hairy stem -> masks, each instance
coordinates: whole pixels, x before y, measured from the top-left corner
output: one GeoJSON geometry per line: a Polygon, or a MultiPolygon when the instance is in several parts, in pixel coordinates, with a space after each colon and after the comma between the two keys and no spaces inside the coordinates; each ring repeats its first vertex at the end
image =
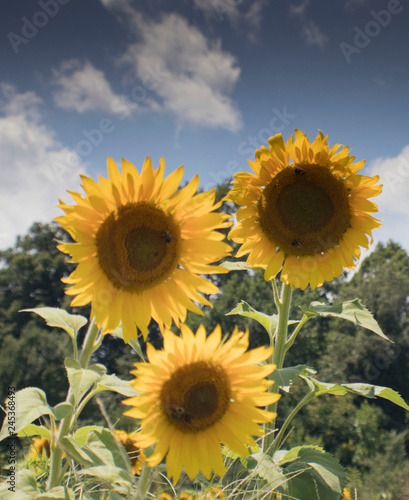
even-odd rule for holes
{"type": "MultiPolygon", "coordinates": [[[[288,326],[289,312],[291,301],[291,297],[292,293],[291,286],[283,283],[280,300],[275,287],[273,286],[275,300],[278,311],[278,323],[275,338],[274,352],[269,362],[275,364],[278,369],[282,368],[286,351],[287,334],[288,326]]],[[[274,440],[275,418],[273,421],[266,424],[265,427],[266,435],[264,438],[263,451],[268,454],[274,440]]],[[[277,408],[277,402],[268,407],[268,411],[276,412],[277,408]]],[[[274,384],[271,391],[278,392],[280,391],[274,384]]]]}

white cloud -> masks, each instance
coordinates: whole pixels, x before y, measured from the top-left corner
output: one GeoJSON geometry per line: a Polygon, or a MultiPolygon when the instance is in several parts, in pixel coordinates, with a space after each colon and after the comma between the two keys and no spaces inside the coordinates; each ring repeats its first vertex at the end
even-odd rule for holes
{"type": "Polygon", "coordinates": [[[177,118],[179,126],[187,123],[205,127],[219,127],[234,131],[240,129],[242,122],[241,114],[230,96],[239,78],[240,70],[234,57],[230,53],[222,51],[219,41],[211,43],[196,27],[190,26],[184,18],[175,14],[166,15],[158,22],[147,20],[133,10],[132,26],[141,40],[130,45],[121,61],[130,64],[137,77],[159,97],[162,109],[173,113],[177,118]]]}
{"type": "Polygon", "coordinates": [[[194,3],[197,8],[203,11],[208,19],[217,20],[222,23],[225,19],[230,22],[234,29],[242,35],[246,36],[251,42],[257,42],[261,24],[263,17],[263,8],[269,5],[267,0],[257,0],[253,1],[247,0],[216,0],[212,1],[206,0],[194,0],[194,3]]]}
{"type": "MultiPolygon", "coordinates": [[[[97,69],[88,61],[81,61],[74,59],[62,62],[60,69],[53,69],[53,84],[59,88],[53,94],[54,101],[57,106],[67,109],[73,109],[80,113],[99,110],[112,113],[113,104],[123,97],[114,93],[103,72],[97,69]]],[[[133,109],[137,108],[135,103],[133,109]]]]}
{"type": "Polygon", "coordinates": [[[290,13],[298,18],[301,24],[301,35],[305,42],[309,45],[318,45],[322,50],[329,39],[327,35],[323,33],[319,27],[316,23],[308,14],[308,8],[310,4],[309,0],[305,0],[300,4],[296,5],[294,4],[290,4],[289,9],[290,13]]]}
{"type": "Polygon", "coordinates": [[[70,151],[55,140],[53,131],[43,123],[41,108],[41,99],[33,92],[17,93],[15,87],[0,82],[0,149],[2,153],[2,165],[0,172],[0,247],[5,248],[14,245],[17,234],[25,234],[34,221],[49,222],[54,217],[63,213],[55,207],[60,196],[67,200],[66,189],[78,189],[80,184],[79,173],[85,173],[85,166],[78,164],[76,166],[69,163],[70,151]],[[54,167],[57,163],[66,166],[63,173],[54,167]]]}
{"type": "Polygon", "coordinates": [[[406,145],[398,156],[389,158],[379,158],[371,162],[369,166],[370,175],[380,175],[380,181],[383,185],[383,189],[381,194],[372,200],[379,206],[379,218],[383,219],[382,221],[383,227],[374,231],[374,236],[379,240],[385,241],[392,239],[400,243],[405,249],[409,251],[409,145],[406,145]]]}

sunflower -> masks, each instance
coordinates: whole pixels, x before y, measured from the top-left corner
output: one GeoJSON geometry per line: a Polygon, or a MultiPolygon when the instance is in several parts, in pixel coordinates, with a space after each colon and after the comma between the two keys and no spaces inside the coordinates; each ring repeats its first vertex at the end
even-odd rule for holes
{"type": "Polygon", "coordinates": [[[43,437],[37,438],[39,437],[34,437],[29,449],[29,458],[36,459],[44,457],[49,458],[51,454],[50,447],[50,441],[43,437]]]}
{"type": "Polygon", "coordinates": [[[344,488],[343,491],[343,493],[340,499],[341,500],[351,500],[351,495],[348,489],[344,488]]]}
{"type": "Polygon", "coordinates": [[[305,289],[309,284],[314,288],[341,275],[344,268],[353,268],[360,257],[360,247],[368,248],[368,237],[372,240],[372,230],[380,226],[379,221],[369,215],[377,211],[377,205],[368,200],[381,192],[382,186],[376,184],[380,176],[371,177],[357,174],[364,164],[364,160],[353,164],[355,157],[349,155],[348,147],[337,144],[330,148],[321,130],[312,144],[304,133],[296,129],[294,135],[285,143],[280,133],[269,139],[269,149],[263,147],[255,153],[255,161],[248,161],[254,173],[239,173],[235,175],[234,187],[226,198],[242,206],[237,212],[238,224],[229,232],[229,238],[242,244],[236,256],[248,255],[247,262],[248,266],[265,268],[264,278],[271,281],[281,269],[281,280],[298,288],[305,289]]]}
{"type": "Polygon", "coordinates": [[[156,466],[166,456],[168,474],[176,484],[184,467],[189,477],[193,479],[201,469],[206,478],[210,479],[212,469],[221,476],[226,472],[222,457],[221,442],[240,456],[248,456],[247,446],[255,446],[254,436],[261,436],[264,432],[258,424],[270,421],[277,415],[259,408],[273,403],[279,399],[279,395],[265,391],[274,383],[264,378],[274,371],[275,365],[253,366],[271,356],[273,348],[262,347],[246,352],[249,344],[248,333],[239,332],[236,326],[231,338],[221,345],[221,329],[219,325],[206,339],[206,332],[202,324],[194,335],[186,325],[181,324],[181,338],[166,328],[164,332],[164,350],[157,351],[148,343],[147,352],[149,363],[136,363],[133,373],[137,378],[130,383],[139,392],[138,396],[125,400],[125,404],[133,407],[124,414],[141,420],[141,429],[138,433],[138,445],[144,448],[157,443],[153,453],[147,460],[148,466],[156,466]]]}
{"type": "Polygon", "coordinates": [[[198,500],[210,500],[221,499],[225,499],[225,495],[221,488],[217,487],[211,487],[207,489],[206,489],[199,498],[198,500]]]}
{"type": "Polygon", "coordinates": [[[129,456],[132,468],[132,473],[135,475],[140,475],[143,464],[146,460],[145,456],[142,449],[137,446],[135,439],[135,433],[128,434],[124,431],[119,430],[115,430],[114,433],[115,438],[120,442],[127,452],[129,456]]]}
{"type": "Polygon", "coordinates": [[[228,215],[214,212],[221,204],[214,204],[215,189],[195,195],[200,180],[196,175],[185,187],[176,192],[183,175],[183,166],[163,180],[165,165],[162,157],[158,170],[154,170],[149,157],[145,160],[141,174],[126,160],[122,160],[122,176],[112,159],[108,158],[108,180],[99,176],[99,184],[85,176],[81,176],[86,197],[74,192],[69,192],[77,205],[67,205],[60,200],[60,206],[67,215],[55,218],[77,243],[64,243],[57,246],[60,250],[72,256],[71,262],[79,263],[74,272],[62,281],[74,286],[65,291],[69,295],[76,295],[70,306],[82,306],[91,302],[91,317],[95,317],[97,326],[103,328],[104,333],[113,332],[121,320],[125,343],[137,335],[136,325],[146,338],[151,317],[156,321],[161,329],[165,326],[170,327],[173,319],[176,325],[185,320],[187,309],[203,315],[202,311],[193,301],[206,305],[211,305],[199,292],[210,294],[219,292],[215,285],[200,275],[227,272],[222,267],[208,265],[221,259],[230,253],[231,247],[223,241],[223,234],[213,229],[229,227],[228,215]]]}

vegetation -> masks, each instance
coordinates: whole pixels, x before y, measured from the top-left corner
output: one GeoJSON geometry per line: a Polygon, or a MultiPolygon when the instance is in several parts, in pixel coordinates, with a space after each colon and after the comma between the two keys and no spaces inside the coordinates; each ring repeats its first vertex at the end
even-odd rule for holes
{"type": "MultiPolygon", "coordinates": [[[[320,381],[364,382],[394,388],[409,402],[409,255],[395,242],[379,245],[362,263],[358,271],[349,279],[344,276],[318,289],[294,292],[295,303],[307,306],[315,300],[335,303],[358,297],[375,316],[384,333],[394,342],[389,344],[350,323],[335,319],[319,317],[307,323],[285,362],[290,365],[305,364],[317,367],[320,381]]],[[[67,234],[56,225],[35,224],[26,236],[19,238],[14,248],[0,252],[0,397],[4,402],[9,385],[18,389],[29,386],[41,387],[46,393],[50,404],[55,405],[64,399],[67,389],[67,380],[63,362],[63,352],[71,340],[59,330],[47,328],[41,318],[19,310],[43,306],[60,307],[89,317],[89,309],[71,310],[60,279],[72,270],[62,254],[56,248],[56,240],[67,240],[67,234]]],[[[409,499],[409,454],[408,413],[398,407],[379,400],[367,401],[352,395],[347,397],[323,396],[314,400],[301,411],[294,422],[294,429],[288,437],[288,448],[300,443],[320,445],[336,456],[347,470],[350,491],[356,486],[359,500],[381,499],[400,500],[409,499]]],[[[207,310],[205,316],[189,315],[188,322],[193,328],[202,322],[209,332],[218,322],[225,331],[232,331],[234,325],[250,328],[252,347],[267,343],[265,330],[257,323],[241,316],[224,314],[234,308],[239,300],[244,300],[257,310],[272,314],[274,305],[270,285],[264,281],[262,274],[243,271],[234,271],[218,278],[222,293],[212,299],[214,309],[207,310]]],[[[95,361],[106,364],[109,373],[115,373],[124,378],[129,378],[129,371],[137,358],[121,340],[110,336],[97,352],[95,361]]],[[[129,431],[133,422],[124,418],[116,395],[100,397],[100,405],[90,403],[83,419],[94,424],[106,425],[105,413],[129,431]]],[[[282,398],[279,410],[281,418],[295,399],[299,399],[305,391],[302,383],[296,383],[291,392],[282,398]]],[[[151,324],[149,341],[160,346],[160,336],[155,326],[151,324]]],[[[301,310],[293,308],[290,316],[300,320],[301,310]]]]}

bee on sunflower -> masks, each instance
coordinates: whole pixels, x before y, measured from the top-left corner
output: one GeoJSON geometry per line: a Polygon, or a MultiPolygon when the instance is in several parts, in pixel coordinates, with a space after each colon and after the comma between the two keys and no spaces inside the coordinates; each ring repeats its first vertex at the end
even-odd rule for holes
{"type": "Polygon", "coordinates": [[[153,453],[145,460],[149,468],[158,465],[166,455],[168,477],[176,484],[184,467],[189,477],[194,480],[200,469],[206,478],[210,479],[212,469],[222,477],[225,472],[222,453],[221,442],[234,452],[242,456],[249,455],[248,446],[257,446],[252,436],[264,435],[260,424],[273,420],[277,414],[261,408],[277,401],[281,396],[267,391],[275,383],[265,378],[274,371],[276,365],[270,364],[255,366],[271,357],[274,348],[261,347],[248,351],[249,341],[248,332],[239,332],[237,326],[229,340],[223,343],[219,325],[207,338],[204,327],[200,326],[195,335],[186,325],[181,324],[181,338],[169,330],[164,329],[164,349],[159,351],[149,344],[147,349],[148,363],[135,363],[136,370],[130,372],[137,378],[130,382],[139,395],[122,402],[132,407],[124,414],[141,420],[141,428],[136,437],[137,445],[144,448],[156,445],[153,453]]]}
{"type": "Polygon", "coordinates": [[[341,275],[344,268],[354,268],[360,256],[360,247],[369,248],[368,238],[372,243],[372,230],[380,226],[380,222],[371,216],[379,207],[368,199],[380,194],[382,186],[377,184],[379,176],[372,177],[358,174],[364,165],[365,160],[354,163],[355,157],[350,155],[348,147],[337,144],[330,148],[321,130],[312,144],[304,133],[296,129],[295,134],[285,143],[280,133],[269,139],[269,149],[263,147],[255,152],[255,161],[248,161],[254,173],[235,173],[234,187],[225,198],[241,206],[237,212],[237,225],[229,232],[229,238],[242,245],[235,256],[239,257],[248,254],[247,265],[265,269],[264,278],[271,281],[281,270],[280,280],[303,290],[309,285],[314,288],[341,275]]]}
{"type": "Polygon", "coordinates": [[[229,227],[228,215],[216,211],[222,203],[215,203],[215,189],[195,195],[200,181],[197,175],[184,187],[178,190],[183,174],[183,166],[164,179],[165,162],[162,158],[158,169],[154,170],[150,158],[145,159],[141,173],[127,160],[122,160],[122,176],[113,160],[108,158],[108,179],[99,176],[99,184],[86,176],[81,176],[86,197],[74,192],[69,192],[77,204],[69,205],[61,201],[59,206],[66,214],[55,219],[74,239],[76,243],[62,243],[57,248],[72,256],[71,261],[79,265],[64,282],[72,286],[65,293],[75,296],[70,306],[82,306],[91,302],[91,316],[104,333],[112,333],[121,321],[125,343],[136,337],[138,327],[146,340],[150,318],[155,320],[161,329],[185,321],[187,310],[204,315],[196,303],[211,306],[210,302],[200,293],[213,294],[218,292],[218,288],[202,275],[228,272],[223,267],[210,265],[229,255],[232,247],[223,241],[224,235],[216,229],[229,227]]]}

